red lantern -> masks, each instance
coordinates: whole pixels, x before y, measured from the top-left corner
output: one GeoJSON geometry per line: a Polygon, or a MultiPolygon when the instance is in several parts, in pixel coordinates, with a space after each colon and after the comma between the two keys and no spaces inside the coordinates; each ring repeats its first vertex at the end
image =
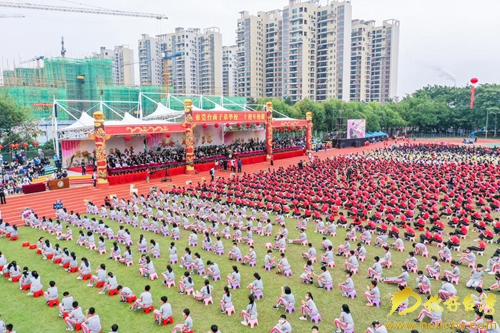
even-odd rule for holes
{"type": "Polygon", "coordinates": [[[22,144],[25,149],[28,145],[29,144],[25,142],[22,144]]]}
{"type": "Polygon", "coordinates": [[[39,144],[39,143],[35,141],[34,143],[33,141],[33,146],[37,147],[39,144]]]}
{"type": "Polygon", "coordinates": [[[293,130],[293,126],[289,126],[289,130],[292,131],[293,130]]]}
{"type": "Polygon", "coordinates": [[[214,125],[215,128],[218,128],[219,126],[218,122],[217,124],[216,122],[214,125]]]}
{"type": "Polygon", "coordinates": [[[230,124],[228,123],[226,123],[226,127],[229,128],[230,126],[230,124]]]}
{"type": "Polygon", "coordinates": [[[128,141],[129,140],[131,139],[131,136],[129,135],[127,135],[123,138],[128,141]]]}
{"type": "Polygon", "coordinates": [[[260,122],[258,122],[257,121],[256,126],[260,126],[260,122]]]}
{"type": "Polygon", "coordinates": [[[283,127],[279,127],[279,130],[282,131],[283,131],[283,127]]]}
{"type": "Polygon", "coordinates": [[[171,137],[171,134],[170,133],[166,133],[166,137],[169,138],[171,137]]]}
{"type": "Polygon", "coordinates": [[[239,127],[242,125],[239,123],[237,123],[236,126],[239,127]]]}
{"type": "Polygon", "coordinates": [[[16,142],[15,147],[17,150],[20,146],[20,144],[18,143],[17,144],[16,142]]]}
{"type": "Polygon", "coordinates": [[[11,149],[15,148],[15,144],[11,143],[10,146],[11,149]]]}
{"type": "Polygon", "coordinates": [[[207,128],[207,124],[205,122],[202,126],[204,129],[207,128]]]}
{"type": "Polygon", "coordinates": [[[147,139],[151,139],[152,137],[152,135],[151,134],[147,134],[146,137],[147,139]]]}
{"type": "Polygon", "coordinates": [[[471,78],[470,80],[471,84],[477,84],[478,83],[478,79],[476,78],[471,78]]]}
{"type": "Polygon", "coordinates": [[[251,125],[250,121],[249,123],[248,121],[246,124],[247,127],[250,127],[251,125]]]}
{"type": "Polygon", "coordinates": [[[3,145],[0,145],[0,150],[2,150],[4,148],[3,145]]]}

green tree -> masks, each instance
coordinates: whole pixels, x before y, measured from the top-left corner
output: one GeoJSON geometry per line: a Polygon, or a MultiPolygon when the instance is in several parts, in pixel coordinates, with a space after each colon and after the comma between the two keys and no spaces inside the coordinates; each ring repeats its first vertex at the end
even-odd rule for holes
{"type": "Polygon", "coordinates": [[[22,124],[22,123],[28,119],[30,114],[29,109],[21,107],[15,103],[16,102],[5,94],[0,94],[0,131],[8,133],[12,130],[11,129],[22,124]]]}

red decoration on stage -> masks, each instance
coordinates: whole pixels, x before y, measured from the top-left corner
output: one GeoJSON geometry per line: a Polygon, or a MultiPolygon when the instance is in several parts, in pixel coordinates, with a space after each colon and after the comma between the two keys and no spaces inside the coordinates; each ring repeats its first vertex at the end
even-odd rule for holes
{"type": "Polygon", "coordinates": [[[218,122],[217,124],[216,122],[214,125],[215,128],[218,128],[219,126],[218,122]]]}
{"type": "Polygon", "coordinates": [[[230,124],[228,123],[226,123],[226,127],[230,127],[230,124]]]}
{"type": "Polygon", "coordinates": [[[207,128],[207,124],[205,122],[202,126],[204,129],[207,128]]]}
{"type": "Polygon", "coordinates": [[[470,108],[472,109],[474,108],[475,94],[475,86],[478,82],[478,79],[476,78],[471,78],[470,81],[472,85],[471,87],[471,91],[470,108]]]}
{"type": "Polygon", "coordinates": [[[171,134],[170,133],[166,133],[166,137],[169,138],[171,137],[171,134]]]}
{"type": "Polygon", "coordinates": [[[146,137],[147,139],[151,139],[152,137],[152,135],[151,134],[147,134],[146,137]]]}
{"type": "Polygon", "coordinates": [[[279,127],[279,130],[282,131],[283,131],[283,127],[279,127]]]}
{"type": "Polygon", "coordinates": [[[257,121],[256,126],[260,126],[260,122],[258,122],[257,121]]]}
{"type": "Polygon", "coordinates": [[[293,130],[293,126],[289,126],[289,129],[290,131],[293,130]]]}
{"type": "Polygon", "coordinates": [[[239,123],[237,123],[236,126],[239,127],[242,125],[239,123]]]}
{"type": "Polygon", "coordinates": [[[251,125],[250,121],[249,123],[248,121],[246,124],[247,127],[250,127],[251,125]]]}
{"type": "Polygon", "coordinates": [[[28,145],[29,144],[25,142],[22,144],[25,149],[28,145]]]}
{"type": "Polygon", "coordinates": [[[123,138],[128,141],[129,140],[131,139],[131,136],[129,135],[127,135],[123,138]]]}

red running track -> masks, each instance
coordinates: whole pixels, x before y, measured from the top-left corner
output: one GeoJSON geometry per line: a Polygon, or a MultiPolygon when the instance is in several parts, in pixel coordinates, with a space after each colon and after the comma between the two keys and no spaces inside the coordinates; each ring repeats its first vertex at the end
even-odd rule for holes
{"type": "MultiPolygon", "coordinates": [[[[104,196],[116,195],[120,198],[129,198],[130,183],[102,188],[94,188],[90,186],[66,189],[7,197],[7,205],[0,205],[3,220],[12,224],[22,225],[22,221],[20,217],[21,211],[27,207],[35,210],[39,217],[46,216],[47,218],[56,216],[52,206],[57,200],[61,199],[68,211],[73,210],[77,212],[85,212],[84,200],[89,200],[100,206],[103,202],[104,196]]],[[[180,175],[172,177],[173,181],[166,183],[162,183],[160,179],[153,179],[149,184],[145,182],[135,183],[135,187],[139,189],[139,194],[147,194],[150,187],[155,186],[161,189],[166,189],[172,185],[181,186],[185,186],[187,181],[191,181],[195,184],[200,181],[202,177],[210,181],[210,176],[208,171],[194,175],[180,175]]],[[[274,167],[270,166],[269,162],[266,162],[243,166],[243,172],[252,173],[258,172],[265,169],[272,169],[280,167],[286,167],[292,164],[296,164],[301,160],[306,160],[308,156],[301,156],[292,158],[274,161],[274,167]]],[[[322,158],[361,152],[383,147],[382,143],[357,148],[331,149],[326,152],[321,151],[312,155],[322,158]]],[[[230,172],[224,172],[218,171],[215,176],[229,177],[230,172]]],[[[418,140],[417,143],[440,142],[445,140],[418,140]]],[[[460,143],[459,139],[452,139],[445,142],[460,143]]]]}

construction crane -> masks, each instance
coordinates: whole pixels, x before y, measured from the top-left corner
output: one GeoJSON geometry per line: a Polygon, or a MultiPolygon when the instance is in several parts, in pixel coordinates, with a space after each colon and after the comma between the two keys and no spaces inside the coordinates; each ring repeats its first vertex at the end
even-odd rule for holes
{"type": "Polygon", "coordinates": [[[166,92],[168,95],[169,91],[169,79],[168,64],[168,60],[176,58],[181,56],[182,55],[180,52],[176,52],[170,55],[168,55],[168,52],[164,52],[162,56],[163,56],[163,64],[164,70],[163,74],[165,85],[166,92]]]}
{"type": "Polygon", "coordinates": [[[23,18],[26,16],[23,14],[0,14],[0,18],[23,18]]]}
{"type": "Polygon", "coordinates": [[[0,7],[19,8],[38,10],[55,11],[69,12],[80,13],[93,14],[104,15],[121,16],[125,16],[145,18],[154,18],[160,20],[169,18],[165,15],[161,14],[145,13],[133,12],[116,10],[100,9],[95,9],[75,7],[58,6],[48,5],[42,5],[26,3],[16,2],[0,2],[0,7]]]}
{"type": "Polygon", "coordinates": [[[64,43],[64,38],[62,35],[61,40],[61,57],[64,58],[65,58],[66,51],[64,43]]]}
{"type": "Polygon", "coordinates": [[[34,56],[36,57],[27,60],[20,63],[21,64],[30,63],[28,62],[36,61],[37,63],[37,68],[40,68],[40,60],[42,60],[46,57],[42,56],[34,56]]]}

